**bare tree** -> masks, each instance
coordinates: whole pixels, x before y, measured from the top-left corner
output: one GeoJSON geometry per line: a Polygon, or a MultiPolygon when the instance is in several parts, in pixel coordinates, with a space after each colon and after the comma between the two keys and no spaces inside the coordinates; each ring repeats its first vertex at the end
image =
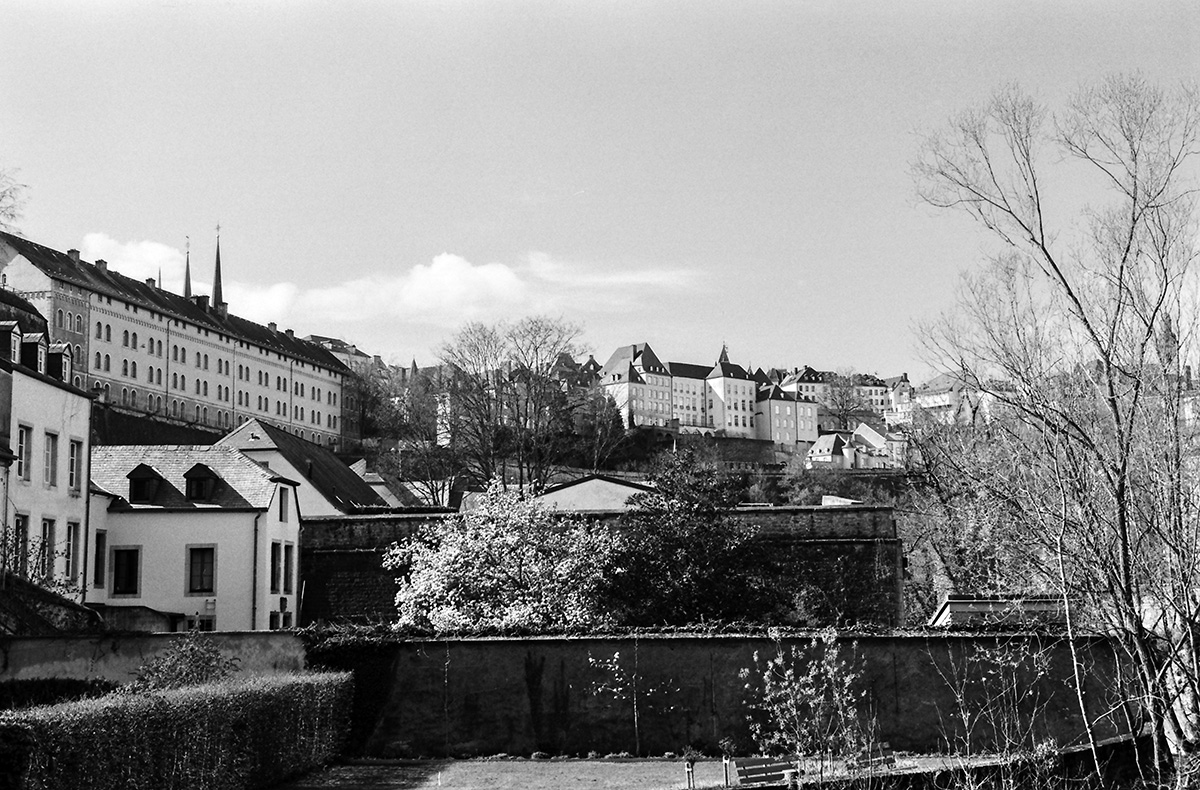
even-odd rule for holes
{"type": "Polygon", "coordinates": [[[15,223],[20,217],[25,202],[24,195],[25,185],[16,180],[16,171],[12,169],[0,168],[0,230],[10,231],[15,229],[15,223]]]}
{"type": "Polygon", "coordinates": [[[838,430],[853,430],[861,422],[869,421],[876,415],[859,385],[861,377],[852,370],[843,369],[828,377],[820,401],[820,406],[829,416],[838,430]]]}
{"type": "Polygon", "coordinates": [[[1195,437],[1183,414],[1188,393],[1182,364],[1192,350],[1196,287],[1196,200],[1186,181],[1200,142],[1200,97],[1192,86],[1167,93],[1137,76],[1115,76],[1080,91],[1064,112],[1055,115],[1016,88],[1002,89],[984,107],[960,114],[943,133],[928,136],[915,167],[922,197],[932,205],[963,210],[1000,240],[1000,251],[980,270],[964,277],[960,309],[928,332],[929,347],[949,371],[960,371],[1005,420],[992,439],[1003,462],[977,478],[1017,512],[1032,550],[1047,558],[1075,628],[1089,616],[1093,625],[1117,636],[1137,674],[1139,703],[1176,758],[1178,786],[1194,786],[1185,755],[1200,738],[1200,631],[1200,524],[1195,437]],[[1078,223],[1062,221],[1070,196],[1049,187],[1073,182],[1093,184],[1092,200],[1109,199],[1080,210],[1078,223]]]}
{"type": "Polygon", "coordinates": [[[552,373],[561,355],[575,356],[579,328],[560,319],[530,316],[514,323],[485,324],[477,323],[466,324],[440,351],[441,360],[451,368],[447,397],[440,419],[448,426],[450,442],[458,449],[469,476],[479,484],[498,478],[515,483],[520,489],[544,487],[555,464],[570,448],[570,417],[563,385],[552,373]]]}

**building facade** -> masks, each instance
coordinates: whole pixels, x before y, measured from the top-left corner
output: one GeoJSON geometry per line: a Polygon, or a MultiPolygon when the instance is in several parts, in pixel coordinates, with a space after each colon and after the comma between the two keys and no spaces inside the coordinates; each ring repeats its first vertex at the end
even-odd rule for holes
{"type": "Polygon", "coordinates": [[[350,370],[325,348],[296,337],[291,330],[281,330],[273,323],[263,326],[232,314],[221,297],[219,239],[212,297],[190,295],[190,269],[184,296],[161,289],[152,278],[143,283],[110,270],[104,261],[83,262],[76,251],[60,252],[0,231],[0,272],[8,288],[27,298],[47,318],[51,343],[63,343],[71,349],[72,367],[68,380],[75,388],[93,392],[113,408],[167,422],[190,425],[222,433],[252,418],[267,420],[307,440],[337,448],[343,446],[343,392],[350,370]]]}
{"type": "Polygon", "coordinates": [[[91,396],[70,383],[71,351],[64,345],[47,343],[46,321],[28,301],[8,291],[0,290],[0,471],[4,498],[1,561],[4,569],[48,587],[77,601],[83,586],[82,561],[86,548],[87,501],[86,494],[89,469],[91,396]]]}
{"type": "Polygon", "coordinates": [[[298,483],[278,475],[233,448],[217,446],[127,445],[94,448],[92,510],[87,567],[90,576],[85,600],[100,609],[110,623],[124,623],[134,611],[145,621],[147,612],[162,624],[155,630],[267,630],[295,626],[299,591],[300,508],[295,491],[298,483]]]}

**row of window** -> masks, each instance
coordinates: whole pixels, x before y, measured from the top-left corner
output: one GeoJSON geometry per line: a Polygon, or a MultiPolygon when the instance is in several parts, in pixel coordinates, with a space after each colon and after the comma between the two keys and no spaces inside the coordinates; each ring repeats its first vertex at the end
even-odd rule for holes
{"type": "Polygon", "coordinates": [[[14,540],[9,546],[10,552],[5,564],[19,575],[29,579],[37,579],[48,582],[58,578],[55,567],[57,557],[63,558],[63,570],[62,579],[68,582],[75,582],[79,571],[80,533],[81,528],[78,522],[67,522],[62,549],[58,548],[57,521],[52,518],[41,518],[41,533],[35,538],[30,533],[30,522],[28,514],[16,513],[14,517],[14,540]]]}
{"type": "MultiPolygon", "coordinates": [[[[17,478],[27,482],[32,480],[33,454],[33,430],[31,426],[19,425],[17,440],[17,478]]],[[[59,438],[56,433],[45,431],[43,441],[43,483],[47,486],[54,487],[58,485],[58,468],[59,438]]],[[[80,492],[82,482],[83,444],[78,440],[70,440],[68,444],[68,487],[71,491],[80,492]]]]}
{"type": "MultiPolygon", "coordinates": [[[[105,589],[109,584],[108,565],[111,561],[111,586],[108,597],[140,597],[142,593],[142,546],[107,546],[107,531],[97,530],[92,583],[96,589],[105,589]]],[[[184,592],[188,595],[215,595],[217,588],[217,547],[213,545],[194,545],[185,547],[184,592]]],[[[292,542],[274,541],[271,545],[270,590],[272,594],[292,594],[296,586],[296,546],[292,542]]],[[[69,541],[73,534],[73,546],[78,546],[78,524],[70,524],[69,541]]],[[[43,535],[42,545],[53,545],[53,520],[43,520],[50,523],[50,541],[43,535]]],[[[76,559],[66,577],[72,578],[78,564],[76,559]]]]}

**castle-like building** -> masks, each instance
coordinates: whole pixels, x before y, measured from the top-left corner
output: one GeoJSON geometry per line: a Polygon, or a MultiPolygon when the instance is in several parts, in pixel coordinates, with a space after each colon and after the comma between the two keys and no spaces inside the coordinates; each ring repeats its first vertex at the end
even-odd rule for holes
{"type": "Polygon", "coordinates": [[[307,440],[340,450],[346,437],[342,398],[351,370],[325,348],[269,323],[266,327],[230,313],[222,295],[220,249],[218,237],[212,296],[192,295],[189,258],[183,295],[166,291],[153,279],[139,281],[110,270],[104,260],[83,262],[77,250],[58,251],[0,231],[0,274],[6,287],[28,300],[47,318],[51,343],[68,345],[73,366],[67,379],[74,387],[92,392],[113,408],[159,420],[224,433],[252,418],[266,421],[307,440]]]}

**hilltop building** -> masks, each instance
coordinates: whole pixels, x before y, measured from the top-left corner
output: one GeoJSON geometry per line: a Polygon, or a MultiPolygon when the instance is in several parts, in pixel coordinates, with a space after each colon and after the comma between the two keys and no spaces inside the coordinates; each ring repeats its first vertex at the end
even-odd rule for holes
{"type": "Polygon", "coordinates": [[[71,373],[64,379],[77,389],[93,392],[114,409],[168,423],[194,426],[220,434],[255,417],[307,440],[339,449],[344,443],[343,390],[351,370],[323,346],[297,338],[291,330],[281,330],[273,323],[263,326],[230,313],[223,299],[219,239],[217,245],[212,297],[191,294],[189,258],[184,296],[166,291],[152,278],[143,283],[110,270],[104,260],[82,262],[76,250],[61,252],[0,231],[0,270],[7,287],[26,298],[47,317],[51,345],[64,344],[71,349],[71,373]]]}

